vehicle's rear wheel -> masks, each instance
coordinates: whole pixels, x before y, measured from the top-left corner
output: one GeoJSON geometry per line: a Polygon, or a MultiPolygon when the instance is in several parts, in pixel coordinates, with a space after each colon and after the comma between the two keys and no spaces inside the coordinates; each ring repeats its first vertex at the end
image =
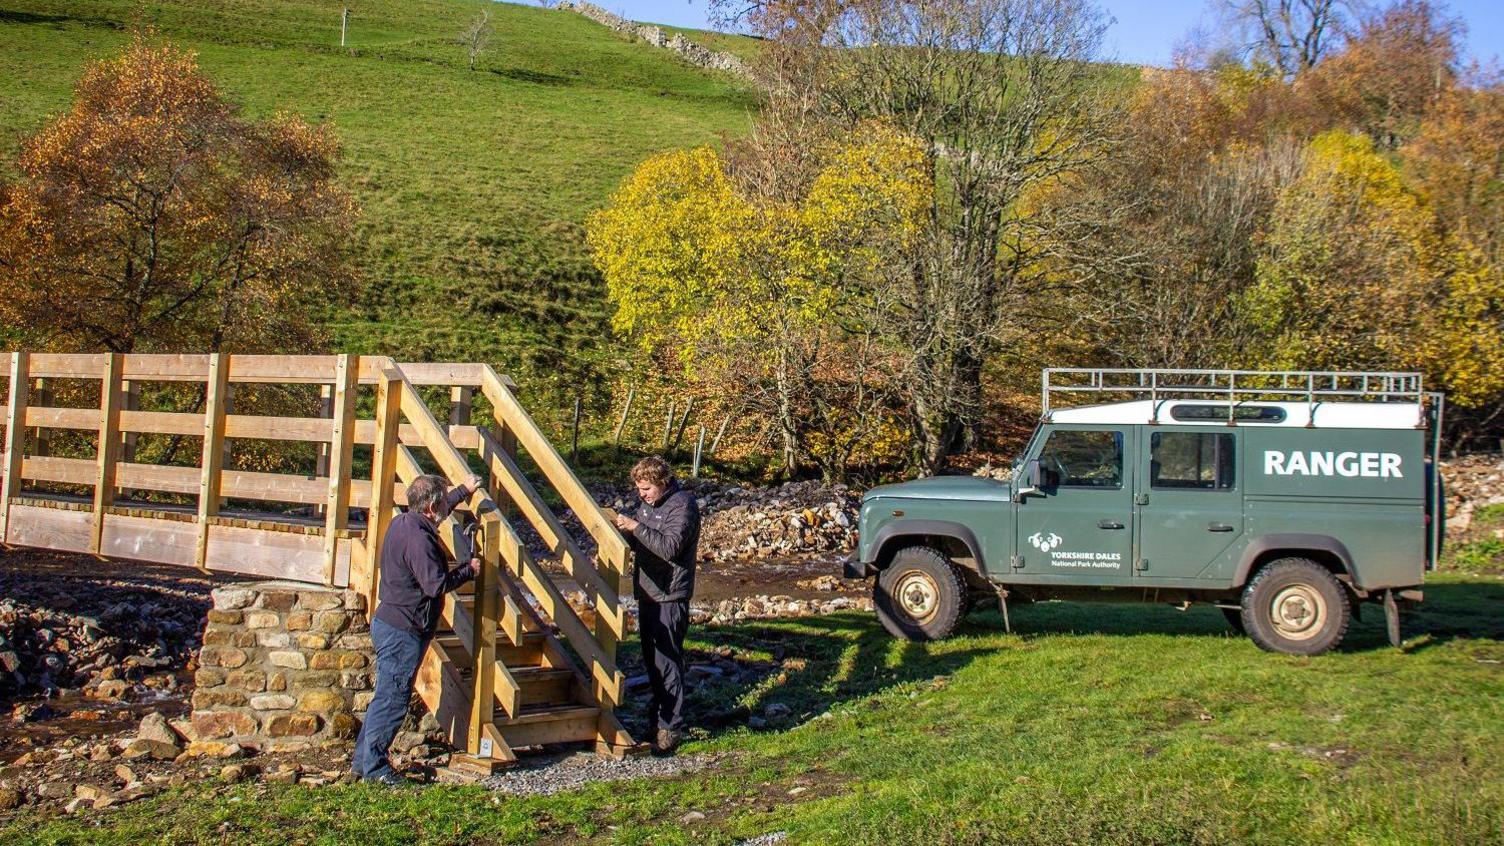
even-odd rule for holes
{"type": "Polygon", "coordinates": [[[914,546],[900,550],[879,576],[874,587],[874,603],[879,620],[892,635],[914,641],[939,640],[951,635],[967,605],[967,592],[963,576],[948,558],[932,547],[914,546]]]}
{"type": "Polygon", "coordinates": [[[1301,655],[1316,655],[1332,649],[1342,641],[1351,619],[1351,605],[1347,591],[1330,571],[1313,561],[1302,558],[1287,558],[1274,561],[1264,566],[1245,587],[1242,599],[1241,621],[1249,637],[1260,647],[1269,651],[1301,655]]]}

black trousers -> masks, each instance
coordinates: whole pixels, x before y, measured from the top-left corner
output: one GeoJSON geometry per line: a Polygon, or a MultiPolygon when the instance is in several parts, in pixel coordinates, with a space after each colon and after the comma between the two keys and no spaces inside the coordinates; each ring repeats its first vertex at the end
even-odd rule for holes
{"type": "Polygon", "coordinates": [[[650,683],[652,696],[648,711],[649,724],[657,728],[681,731],[684,725],[684,643],[689,621],[689,601],[659,603],[645,598],[639,600],[639,628],[643,658],[650,683]]]}

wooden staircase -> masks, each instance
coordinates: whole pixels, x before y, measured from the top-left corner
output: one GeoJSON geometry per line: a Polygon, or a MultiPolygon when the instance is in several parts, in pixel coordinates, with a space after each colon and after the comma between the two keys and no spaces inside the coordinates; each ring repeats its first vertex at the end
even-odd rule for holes
{"type": "Polygon", "coordinates": [[[0,481],[0,541],[349,587],[365,594],[372,614],[377,606],[381,542],[411,480],[434,466],[455,485],[477,470],[490,480],[441,525],[439,534],[457,561],[475,555],[483,562],[476,581],[446,598],[442,626],[420,666],[416,689],[460,751],[454,764],[484,771],[515,762],[520,749],[558,743],[591,742],[600,753],[619,755],[643,750],[614,716],[626,686],[614,656],[628,624],[617,593],[631,556],[623,539],[514,396],[512,384],[484,364],[402,364],[380,356],[57,355],[0,353],[9,386],[0,481]],[[227,437],[318,442],[321,462],[313,478],[224,468],[227,437]],[[232,387],[238,383],[322,384],[325,416],[311,419],[232,414],[232,387]],[[198,435],[204,441],[199,468],[137,464],[125,445],[139,433],[198,435]],[[131,409],[132,389],[153,382],[202,382],[203,413],[131,409]],[[592,608],[588,626],[515,532],[520,520],[529,524],[592,608]],[[595,540],[596,555],[588,558],[517,464],[521,450],[595,540]],[[52,406],[48,388],[59,379],[100,380],[98,409],[52,406]],[[94,456],[52,455],[46,434],[53,429],[98,431],[94,456]],[[418,389],[447,385],[451,400],[448,424],[440,424],[418,389]],[[353,449],[362,442],[373,447],[369,477],[354,477],[353,449]],[[120,489],[178,494],[179,502],[124,501],[120,489]],[[374,416],[363,420],[357,413],[360,386],[375,386],[374,416]],[[225,500],[283,503],[265,511],[228,510],[225,500]],[[490,420],[478,426],[469,418],[480,398],[490,407],[490,420]],[[290,516],[286,508],[318,506],[321,518],[290,516]],[[350,525],[350,508],[367,509],[366,526],[350,525]],[[52,492],[25,491],[24,482],[51,483],[52,492]],[[93,487],[92,497],[66,495],[67,488],[93,487]],[[473,542],[461,523],[478,523],[473,542]]]}

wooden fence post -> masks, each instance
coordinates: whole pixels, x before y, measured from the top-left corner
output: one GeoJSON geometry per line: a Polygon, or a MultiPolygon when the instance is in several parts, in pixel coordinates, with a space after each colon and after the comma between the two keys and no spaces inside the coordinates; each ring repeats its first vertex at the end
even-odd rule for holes
{"type": "Polygon", "coordinates": [[[4,447],[4,477],[0,481],[0,543],[5,543],[9,529],[9,517],[12,498],[19,494],[22,488],[22,472],[26,441],[24,424],[30,389],[29,366],[29,353],[17,350],[12,356],[9,377],[9,395],[6,410],[6,431],[4,447]]]}
{"type": "Polygon", "coordinates": [[[624,430],[627,424],[636,393],[635,388],[629,388],[629,392],[622,413],[621,417],[613,435],[613,448],[619,448],[620,441],[624,430]]]}
{"type": "Polygon", "coordinates": [[[728,414],[724,419],[712,441],[707,457],[714,455],[717,451],[722,438],[725,433],[732,418],[733,414],[728,414]]]}
{"type": "Polygon", "coordinates": [[[469,425],[472,419],[474,392],[474,388],[469,386],[451,386],[449,425],[469,425]]]}
{"type": "Polygon", "coordinates": [[[227,354],[215,353],[209,356],[209,368],[206,381],[205,410],[198,505],[196,562],[201,572],[209,572],[207,553],[211,518],[219,514],[223,462],[228,451],[225,442],[226,413],[229,396],[229,378],[230,362],[227,354]]]}
{"type": "Polygon", "coordinates": [[[97,556],[101,554],[105,512],[113,504],[115,497],[115,484],[122,440],[119,425],[124,393],[122,376],[124,356],[118,353],[105,353],[104,358],[104,372],[102,377],[100,406],[101,418],[98,440],[91,551],[97,556]]]}
{"type": "Polygon", "coordinates": [[[692,396],[687,402],[684,411],[674,435],[671,447],[667,447],[665,453],[665,458],[667,458],[667,454],[678,451],[684,432],[693,410],[694,406],[694,399],[692,396]]]}
{"type": "Polygon", "coordinates": [[[346,354],[338,358],[331,408],[333,420],[328,450],[327,469],[328,489],[325,503],[324,580],[326,585],[333,586],[335,582],[338,541],[347,528],[351,486],[351,470],[359,370],[359,356],[346,354]]]}
{"type": "Polygon", "coordinates": [[[398,440],[401,415],[401,374],[392,368],[383,368],[378,378],[376,405],[377,430],[372,463],[372,483],[371,506],[367,520],[366,548],[369,556],[369,584],[361,586],[366,592],[368,616],[375,613],[380,573],[380,559],[386,529],[392,518],[391,512],[394,506],[393,484],[395,479],[399,444],[398,440]]]}
{"type": "Polygon", "coordinates": [[[697,441],[693,456],[691,477],[697,478],[701,463],[705,441],[706,429],[702,424],[699,428],[697,441]]]}
{"type": "Polygon", "coordinates": [[[668,409],[666,420],[662,451],[666,459],[669,450],[670,442],[672,437],[673,423],[676,407],[676,402],[671,400],[668,409]]]}
{"type": "Polygon", "coordinates": [[[582,411],[582,401],[580,397],[576,395],[573,408],[572,434],[571,443],[571,463],[575,463],[577,459],[579,439],[579,433],[582,411]]]}

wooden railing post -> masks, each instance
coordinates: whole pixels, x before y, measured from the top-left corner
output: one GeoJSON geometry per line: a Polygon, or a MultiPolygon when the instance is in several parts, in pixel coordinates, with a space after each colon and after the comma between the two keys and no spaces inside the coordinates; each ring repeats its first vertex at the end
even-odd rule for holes
{"type": "Polygon", "coordinates": [[[106,509],[113,504],[115,497],[115,484],[121,444],[119,423],[123,397],[122,379],[124,356],[118,353],[105,353],[104,358],[104,370],[101,382],[101,397],[100,404],[101,418],[98,440],[91,550],[96,556],[101,554],[106,509]]]}
{"type": "MultiPolygon", "coordinates": [[[[317,446],[315,473],[316,478],[329,478],[332,446],[332,441],[321,442],[317,446]]],[[[332,420],[335,416],[335,384],[322,384],[320,388],[320,404],[319,417],[332,420]]],[[[327,516],[327,504],[321,504],[315,507],[315,512],[320,516],[327,516]]]]}
{"type": "Polygon", "coordinates": [[[209,572],[207,559],[210,519],[219,513],[220,508],[223,462],[227,452],[225,441],[226,412],[229,395],[229,380],[230,363],[228,355],[220,353],[210,355],[206,384],[197,521],[196,564],[202,572],[209,572]]]}
{"type": "Polygon", "coordinates": [[[474,663],[471,710],[466,750],[472,755],[489,758],[489,750],[482,750],[486,727],[492,724],[494,717],[496,661],[495,649],[498,609],[498,572],[500,564],[500,549],[499,518],[491,514],[491,519],[482,523],[481,548],[475,551],[481,562],[475,581],[475,618],[471,633],[470,653],[474,663]]]}
{"type": "Polygon", "coordinates": [[[376,409],[377,432],[373,454],[371,506],[367,520],[366,546],[368,554],[369,583],[358,587],[366,591],[368,612],[374,614],[379,583],[381,552],[385,534],[392,517],[391,512],[394,506],[393,484],[396,470],[402,395],[402,377],[399,371],[388,367],[381,370],[377,388],[376,409]]]}
{"type": "Polygon", "coordinates": [[[351,469],[355,423],[355,404],[359,372],[359,359],[357,355],[340,355],[336,370],[336,382],[333,387],[332,410],[333,421],[327,461],[328,495],[326,500],[324,556],[326,585],[333,586],[335,582],[338,540],[347,528],[351,486],[351,469]]]}
{"type": "MultiPolygon", "coordinates": [[[[129,411],[139,410],[140,402],[140,382],[131,380],[122,380],[122,410],[129,411]]],[[[135,462],[138,440],[138,433],[133,431],[126,431],[121,433],[121,451],[118,460],[128,463],[135,462]]],[[[118,492],[122,498],[128,498],[129,492],[123,489],[118,492]]]]}
{"type": "MultiPolygon", "coordinates": [[[[37,426],[33,431],[34,443],[32,454],[36,456],[46,456],[50,454],[51,428],[43,426],[37,426]]],[[[35,398],[34,406],[50,407],[53,402],[51,382],[48,378],[39,378],[35,380],[36,386],[32,394],[35,398]]]]}
{"type": "Polygon", "coordinates": [[[22,472],[26,441],[24,425],[30,390],[29,365],[28,352],[16,351],[11,358],[9,377],[9,394],[6,410],[6,430],[4,446],[4,477],[0,481],[0,542],[5,542],[8,536],[11,501],[22,489],[22,472]]]}

